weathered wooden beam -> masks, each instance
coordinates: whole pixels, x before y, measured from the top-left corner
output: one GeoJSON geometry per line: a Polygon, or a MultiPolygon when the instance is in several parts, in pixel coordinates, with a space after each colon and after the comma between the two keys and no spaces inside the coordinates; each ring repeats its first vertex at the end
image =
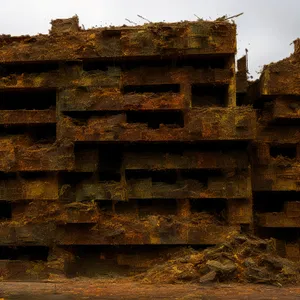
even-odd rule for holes
{"type": "Polygon", "coordinates": [[[196,69],[192,67],[175,68],[163,67],[141,67],[130,70],[122,72],[121,81],[121,85],[124,86],[154,85],[169,84],[180,84],[183,82],[187,82],[191,84],[229,84],[232,76],[233,75],[231,69],[196,69]]]}
{"type": "Polygon", "coordinates": [[[300,97],[287,96],[283,96],[275,99],[274,102],[273,114],[273,118],[279,120],[285,119],[295,120],[300,119],[300,97]]]}
{"type": "Polygon", "coordinates": [[[300,217],[289,217],[283,212],[278,212],[274,213],[268,213],[260,214],[259,217],[259,223],[258,221],[259,226],[263,227],[278,228],[299,228],[300,226],[300,217]]]}
{"type": "Polygon", "coordinates": [[[9,175],[6,179],[0,179],[0,200],[12,201],[13,200],[58,200],[58,180],[56,176],[51,176],[37,178],[23,178],[13,177],[11,179],[9,175]]]}
{"type": "Polygon", "coordinates": [[[144,153],[136,152],[128,152],[124,153],[123,167],[127,170],[161,170],[184,169],[208,169],[247,168],[249,164],[247,156],[245,152],[238,152],[238,151],[227,153],[213,151],[209,152],[185,151],[181,154],[177,154],[166,152],[142,152],[144,153]]]}
{"type": "Polygon", "coordinates": [[[51,61],[74,60],[86,58],[92,59],[129,57],[143,57],[167,55],[177,55],[222,54],[234,54],[236,50],[236,25],[228,22],[219,22],[217,23],[206,21],[200,22],[179,23],[167,24],[152,24],[128,28],[124,27],[115,28],[113,31],[101,28],[88,30],[70,31],[64,34],[56,30],[52,31],[52,35],[45,35],[14,37],[2,35],[0,38],[0,52],[1,62],[8,62],[51,61]]]}
{"type": "Polygon", "coordinates": [[[115,228],[111,227],[107,224],[103,224],[91,231],[91,227],[65,226],[59,227],[57,234],[57,241],[59,245],[72,245],[76,244],[87,245],[157,245],[184,245],[188,244],[207,245],[212,245],[226,241],[230,235],[237,234],[240,230],[240,226],[232,226],[209,224],[203,224],[200,229],[199,226],[191,226],[186,228],[184,225],[180,226],[179,224],[168,224],[163,220],[156,225],[151,225],[150,229],[146,224],[138,224],[134,225],[133,223],[125,225],[121,223],[115,228]]]}
{"type": "MultiPolygon", "coordinates": [[[[106,87],[117,88],[120,86],[120,79],[121,71],[120,67],[116,67],[108,66],[106,71],[96,69],[89,71],[84,71],[81,63],[79,62],[73,66],[65,65],[62,62],[62,66],[57,70],[53,70],[49,71],[45,70],[40,73],[27,73],[25,72],[21,74],[15,73],[10,73],[9,65],[4,65],[2,69],[7,69],[7,75],[0,77],[0,90],[8,90],[32,88],[58,88],[87,87],[100,86],[104,88],[106,87]]],[[[25,65],[20,65],[21,70],[23,66],[27,66],[25,65]]],[[[30,64],[27,68],[30,68],[30,64]]]]}
{"type": "Polygon", "coordinates": [[[280,159],[274,160],[270,162],[270,165],[266,166],[258,166],[253,168],[253,176],[252,181],[253,191],[300,191],[300,184],[299,186],[300,178],[300,168],[299,163],[291,161],[287,159],[280,159]]]}
{"type": "Polygon", "coordinates": [[[224,140],[251,140],[255,138],[256,134],[256,129],[255,114],[253,110],[248,108],[239,107],[235,108],[209,108],[201,110],[195,109],[186,112],[183,128],[176,125],[161,125],[159,129],[149,129],[146,123],[127,123],[125,114],[121,114],[101,117],[95,117],[88,119],[84,125],[79,125],[75,124],[73,119],[68,117],[61,117],[58,122],[57,129],[57,137],[63,139],[69,139],[74,142],[111,141],[135,142],[148,141],[158,142],[173,141],[179,141],[224,140]]]}
{"type": "Polygon", "coordinates": [[[13,138],[9,138],[0,140],[0,152],[4,155],[0,161],[0,171],[5,172],[15,172],[19,171],[23,172],[34,171],[52,171],[73,170],[75,167],[75,161],[73,145],[71,144],[62,144],[58,143],[52,144],[33,144],[35,145],[20,144],[16,145],[13,138]]]}
{"type": "Polygon", "coordinates": [[[152,93],[134,94],[135,93],[127,94],[123,94],[119,89],[113,88],[92,88],[86,89],[79,88],[75,89],[66,89],[59,94],[59,107],[62,112],[75,111],[109,111],[150,110],[180,110],[186,108],[184,101],[184,95],[180,94],[172,93],[156,94],[152,93]]]}
{"type": "Polygon", "coordinates": [[[22,147],[17,147],[16,152],[16,160],[17,158],[16,169],[18,171],[63,171],[61,170],[69,171],[74,169],[75,165],[74,148],[72,144],[66,145],[61,144],[45,145],[35,145],[31,147],[26,148],[22,147]]]}
{"type": "Polygon", "coordinates": [[[10,110],[0,110],[0,125],[24,125],[47,124],[55,124],[56,122],[56,111],[51,109],[47,110],[14,110],[16,111],[10,110]]]}

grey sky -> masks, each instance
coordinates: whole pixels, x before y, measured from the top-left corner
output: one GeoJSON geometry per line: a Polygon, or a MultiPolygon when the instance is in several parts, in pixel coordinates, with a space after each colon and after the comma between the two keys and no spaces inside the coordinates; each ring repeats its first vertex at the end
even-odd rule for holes
{"type": "Polygon", "coordinates": [[[137,13],[155,22],[160,21],[174,22],[184,20],[196,20],[195,14],[204,19],[213,19],[225,15],[235,15],[244,11],[244,15],[234,20],[238,26],[238,57],[243,56],[246,47],[249,51],[249,63],[251,76],[257,77],[256,71],[260,70],[261,66],[288,56],[293,50],[293,46],[289,44],[300,35],[300,0],[0,0],[0,34],[22,35],[27,34],[47,33],[50,28],[49,20],[59,18],[67,18],[77,14],[81,23],[87,28],[94,26],[103,26],[129,24],[124,20],[127,18],[142,25],[144,21],[138,18],[137,13]]]}

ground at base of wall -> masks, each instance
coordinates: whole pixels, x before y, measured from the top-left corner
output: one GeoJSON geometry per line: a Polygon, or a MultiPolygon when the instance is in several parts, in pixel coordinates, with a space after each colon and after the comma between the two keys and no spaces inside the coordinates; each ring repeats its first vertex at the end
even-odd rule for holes
{"type": "Polygon", "coordinates": [[[47,282],[32,283],[20,282],[2,282],[0,290],[0,295],[3,299],[18,300],[23,300],[27,299],[38,300],[58,299],[63,300],[88,299],[92,300],[101,299],[162,299],[245,299],[278,299],[282,300],[289,299],[298,299],[300,296],[300,286],[275,287],[273,286],[246,284],[216,284],[210,285],[188,284],[144,284],[126,279],[127,280],[112,280],[82,279],[78,280],[71,279],[55,283],[47,282]]]}

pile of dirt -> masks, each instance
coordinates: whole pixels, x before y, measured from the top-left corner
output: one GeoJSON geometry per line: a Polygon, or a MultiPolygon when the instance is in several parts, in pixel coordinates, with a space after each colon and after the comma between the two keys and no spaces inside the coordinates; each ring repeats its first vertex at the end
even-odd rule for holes
{"type": "Polygon", "coordinates": [[[300,268],[298,264],[287,259],[281,257],[276,254],[275,248],[273,240],[266,240],[260,239],[254,236],[244,235],[240,235],[230,239],[225,243],[200,251],[189,249],[177,253],[168,261],[162,264],[154,266],[146,272],[136,277],[144,282],[157,283],[197,282],[201,283],[218,282],[243,282],[273,284],[281,286],[281,285],[299,282],[300,268]]]}

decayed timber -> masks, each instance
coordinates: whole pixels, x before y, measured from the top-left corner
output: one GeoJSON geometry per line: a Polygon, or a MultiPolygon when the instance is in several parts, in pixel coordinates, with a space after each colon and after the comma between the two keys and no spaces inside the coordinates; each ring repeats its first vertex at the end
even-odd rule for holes
{"type": "MultiPolygon", "coordinates": [[[[40,278],[49,273],[64,274],[66,264],[76,257],[63,246],[124,245],[212,245],[226,241],[229,236],[239,234],[243,225],[253,225],[251,165],[246,148],[257,136],[256,111],[251,107],[236,107],[236,76],[235,71],[236,25],[225,21],[203,21],[168,24],[150,24],[132,27],[125,26],[84,30],[78,26],[78,17],[64,20],[54,20],[49,35],[13,37],[0,35],[0,92],[8,101],[1,106],[0,115],[1,134],[0,147],[0,204],[8,210],[0,222],[0,246],[45,246],[49,251],[47,262],[43,262],[40,278]],[[217,203],[210,213],[205,211],[211,203],[217,203]]],[[[245,93],[247,86],[246,62],[243,58],[239,63],[238,92],[245,93]]],[[[276,130],[272,141],[264,137],[264,130],[270,128],[269,120],[258,123],[260,143],[273,143],[278,134],[276,130]]],[[[16,262],[16,268],[3,261],[4,269],[9,270],[27,268],[31,270],[30,263],[16,262]]],[[[287,130],[282,130],[283,142],[298,136],[297,125],[293,129],[294,135],[287,136],[287,130]]],[[[286,214],[297,214],[297,208],[286,206],[286,214]]],[[[118,264],[122,259],[122,254],[118,254],[118,264]]],[[[262,167],[257,162],[254,167],[262,167]]]]}
{"type": "Polygon", "coordinates": [[[188,198],[192,199],[211,198],[246,198],[251,197],[251,186],[249,178],[245,177],[233,177],[230,181],[222,177],[218,178],[209,178],[207,188],[201,181],[193,180],[184,180],[178,181],[174,184],[170,184],[163,182],[152,182],[150,178],[148,179],[131,180],[128,182],[129,188],[128,198],[133,199],[153,198],[164,199],[164,198],[171,199],[184,199],[188,198]]]}
{"type": "Polygon", "coordinates": [[[14,170],[16,161],[15,151],[13,140],[8,138],[2,138],[0,142],[0,170],[3,172],[9,172],[14,170]]]}
{"type": "Polygon", "coordinates": [[[288,228],[299,228],[300,226],[300,217],[287,217],[286,213],[281,212],[275,213],[269,213],[261,214],[259,218],[259,225],[263,227],[288,228]]]}
{"type": "Polygon", "coordinates": [[[15,280],[15,279],[27,281],[27,280],[31,281],[34,277],[40,279],[38,280],[47,279],[49,275],[47,268],[46,270],[46,264],[43,262],[36,262],[20,260],[0,260],[0,268],[3,280],[15,280]]]}
{"type": "Polygon", "coordinates": [[[262,126],[258,126],[257,133],[257,141],[260,142],[264,142],[280,144],[292,144],[299,143],[300,141],[300,126],[298,125],[282,126],[274,125],[264,126],[266,125],[262,126]]]}
{"type": "Polygon", "coordinates": [[[15,141],[12,139],[1,139],[0,144],[0,150],[3,154],[2,159],[0,157],[0,171],[5,172],[28,171],[49,171],[72,170],[75,168],[75,161],[73,149],[73,144],[66,145],[57,143],[53,145],[42,144],[28,145],[15,145],[15,141]]]}
{"type": "Polygon", "coordinates": [[[20,147],[16,149],[17,164],[16,169],[19,171],[52,171],[69,170],[73,170],[75,165],[74,158],[73,145],[58,145],[51,145],[47,146],[41,145],[40,147],[36,146],[31,147],[26,149],[20,147]]]}
{"type": "Polygon", "coordinates": [[[130,152],[124,153],[123,165],[126,170],[161,170],[184,169],[215,169],[236,168],[240,169],[247,168],[249,164],[247,156],[245,152],[238,152],[238,151],[227,153],[212,151],[209,152],[185,151],[181,154],[167,153],[161,152],[158,153],[146,152],[141,153],[137,152],[130,152]]]}
{"type": "Polygon", "coordinates": [[[0,183],[0,200],[58,200],[58,181],[56,176],[50,175],[46,177],[42,178],[30,178],[12,177],[8,175],[3,175],[8,177],[4,178],[6,179],[1,178],[0,183]]]}
{"type": "Polygon", "coordinates": [[[300,226],[300,202],[296,201],[287,201],[285,202],[284,203],[284,211],[281,212],[265,213],[259,215],[259,226],[264,227],[286,228],[299,228],[300,226]]]}
{"type": "Polygon", "coordinates": [[[226,240],[228,234],[236,234],[239,230],[241,226],[229,226],[210,224],[198,226],[188,226],[176,224],[167,224],[168,222],[160,219],[159,225],[150,224],[148,220],[142,224],[132,224],[129,228],[121,223],[118,227],[112,227],[108,225],[101,224],[91,232],[89,227],[83,228],[73,227],[60,227],[57,235],[59,244],[64,245],[82,244],[87,245],[105,245],[109,244],[116,245],[152,245],[163,244],[167,245],[190,244],[198,244],[209,245],[218,243],[226,240]]]}
{"type": "Polygon", "coordinates": [[[236,76],[236,85],[237,93],[247,93],[247,89],[249,84],[247,78],[248,67],[247,64],[248,64],[247,60],[247,56],[244,56],[238,60],[237,61],[237,68],[238,70],[236,76]]]}
{"type": "Polygon", "coordinates": [[[288,95],[300,95],[300,88],[299,84],[300,80],[300,53],[297,47],[299,43],[299,39],[295,41],[295,52],[289,57],[278,62],[270,64],[264,68],[260,81],[260,91],[261,95],[267,96],[288,95]]]}
{"type": "Polygon", "coordinates": [[[1,110],[0,117],[0,125],[11,125],[18,124],[22,125],[27,124],[25,125],[44,124],[55,124],[56,122],[56,111],[54,110],[21,110],[15,111],[5,110],[1,110]]]}
{"type": "Polygon", "coordinates": [[[237,108],[224,109],[218,108],[196,109],[190,110],[184,115],[185,123],[183,129],[175,125],[161,125],[159,129],[154,129],[148,128],[147,124],[141,123],[126,123],[126,114],[120,114],[109,116],[104,116],[94,117],[87,120],[84,125],[77,125],[74,119],[67,117],[62,117],[57,124],[57,137],[63,139],[68,139],[75,142],[87,142],[100,141],[104,142],[115,141],[130,142],[137,141],[151,141],[155,142],[164,141],[190,141],[213,140],[251,140],[255,138],[256,131],[255,114],[251,109],[239,107],[237,108]]]}
{"type": "Polygon", "coordinates": [[[80,146],[77,145],[74,150],[75,162],[75,171],[78,172],[95,172],[98,170],[99,166],[99,151],[97,146],[93,146],[93,147],[89,145],[88,146],[84,145],[80,145],[80,146]]]}
{"type": "Polygon", "coordinates": [[[55,236],[56,224],[48,222],[48,223],[41,222],[38,224],[25,224],[19,223],[15,224],[11,222],[9,223],[3,221],[0,225],[0,237],[1,245],[9,246],[20,246],[35,245],[40,246],[53,244],[55,236]]]}
{"type": "Polygon", "coordinates": [[[0,38],[0,42],[1,48],[0,52],[1,62],[10,62],[49,61],[76,60],[86,58],[119,58],[128,56],[137,57],[141,56],[180,55],[211,54],[234,54],[236,50],[235,35],[236,37],[236,26],[228,22],[218,22],[201,21],[197,22],[184,22],[165,25],[161,24],[153,24],[137,27],[117,27],[110,29],[103,28],[86,30],[77,29],[65,32],[58,30],[52,31],[50,35],[45,35],[14,37],[3,35],[0,38]]]}
{"type": "Polygon", "coordinates": [[[289,201],[284,203],[284,211],[288,218],[289,217],[300,217],[300,201],[294,202],[289,201]]]}
{"type": "Polygon", "coordinates": [[[135,93],[123,95],[119,89],[111,88],[90,88],[85,90],[77,88],[78,89],[65,89],[60,95],[59,103],[61,111],[116,111],[139,110],[178,110],[186,108],[184,95],[181,94],[169,93],[158,95],[153,93],[133,94],[135,93]]]}
{"type": "Polygon", "coordinates": [[[133,85],[147,85],[170,84],[181,84],[182,82],[186,82],[192,84],[229,84],[233,74],[231,69],[196,69],[192,67],[177,68],[172,69],[167,67],[163,68],[151,67],[143,67],[123,72],[121,78],[121,82],[122,86],[133,85]]]}
{"type": "Polygon", "coordinates": [[[300,96],[290,96],[286,95],[288,96],[283,96],[279,97],[274,100],[274,108],[273,115],[274,119],[288,119],[295,120],[300,119],[300,96]]]}
{"type": "Polygon", "coordinates": [[[31,202],[27,202],[15,203],[12,210],[12,221],[21,224],[38,224],[42,219],[44,223],[45,222],[49,222],[57,224],[75,223],[78,224],[90,224],[97,223],[98,219],[98,212],[96,204],[90,203],[80,203],[76,202],[70,203],[61,203],[57,201],[50,202],[48,201],[33,201],[31,202]]]}
{"type": "Polygon", "coordinates": [[[228,200],[227,209],[227,219],[228,223],[233,225],[236,224],[252,224],[253,222],[252,200],[252,199],[253,198],[248,198],[250,199],[230,199],[228,200]]]}
{"type": "Polygon", "coordinates": [[[76,185],[76,201],[97,200],[109,200],[124,201],[130,199],[190,199],[213,198],[223,198],[227,199],[234,198],[247,198],[252,197],[250,176],[248,172],[243,172],[227,179],[225,176],[213,177],[207,177],[207,183],[192,179],[185,179],[178,180],[174,183],[152,181],[151,177],[144,179],[128,179],[123,182],[110,181],[100,182],[84,181],[76,185]]]}
{"type": "Polygon", "coordinates": [[[211,245],[225,241],[229,235],[238,233],[241,227],[237,225],[227,226],[223,224],[218,225],[213,223],[201,224],[201,219],[199,219],[200,224],[191,224],[188,219],[180,219],[173,217],[171,222],[166,218],[155,216],[138,221],[131,217],[123,217],[107,217],[101,221],[98,225],[80,224],[55,225],[54,223],[24,224],[15,225],[11,224],[3,223],[1,230],[0,240],[2,245],[51,245],[54,241],[60,245],[125,245],[130,244],[134,245],[155,244],[176,244],[196,244],[211,245]],[[160,221],[154,223],[155,220],[160,221]],[[115,222],[118,222],[116,226],[115,222]]]}
{"type": "Polygon", "coordinates": [[[282,158],[283,159],[277,158],[279,159],[273,159],[273,163],[272,160],[269,166],[258,166],[254,168],[254,172],[255,176],[252,177],[253,183],[253,190],[256,191],[300,191],[300,184],[299,186],[300,178],[300,168],[299,163],[294,161],[282,158]]]}
{"type": "MultiPolygon", "coordinates": [[[[84,71],[82,66],[82,62],[79,61],[76,65],[65,65],[63,62],[58,70],[39,73],[24,73],[20,74],[14,73],[3,76],[0,77],[0,89],[5,90],[32,88],[57,88],[88,87],[99,86],[108,88],[109,87],[119,88],[121,69],[118,67],[107,66],[107,71],[98,70],[84,71]]],[[[2,67],[9,69],[9,67],[2,67]]]]}

